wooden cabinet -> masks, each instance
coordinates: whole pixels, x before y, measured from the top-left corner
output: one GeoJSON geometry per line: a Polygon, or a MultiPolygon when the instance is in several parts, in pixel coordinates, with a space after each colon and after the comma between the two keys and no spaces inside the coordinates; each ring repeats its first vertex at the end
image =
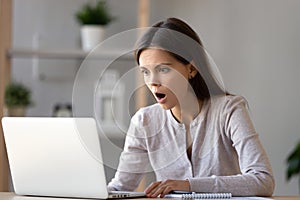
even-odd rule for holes
{"type": "MultiPolygon", "coordinates": [[[[4,94],[5,87],[7,83],[10,79],[10,59],[6,56],[6,52],[11,46],[12,24],[11,25],[12,19],[12,0],[0,0],[0,118],[4,117],[3,116],[4,94]]],[[[9,186],[8,185],[8,164],[2,129],[2,124],[0,124],[0,191],[8,191],[9,186]]]]}

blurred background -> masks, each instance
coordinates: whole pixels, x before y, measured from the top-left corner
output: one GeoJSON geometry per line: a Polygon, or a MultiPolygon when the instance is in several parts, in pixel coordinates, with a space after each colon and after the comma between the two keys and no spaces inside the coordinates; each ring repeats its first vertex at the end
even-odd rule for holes
{"type": "MultiPolygon", "coordinates": [[[[198,34],[221,72],[227,90],[232,93],[244,96],[248,100],[251,116],[272,164],[276,182],[275,195],[299,195],[299,188],[297,176],[288,181],[286,179],[287,157],[300,139],[300,108],[299,104],[300,94],[300,32],[300,0],[185,0],[150,0],[148,8],[149,14],[148,25],[169,17],[178,17],[190,24],[198,34]]],[[[12,49],[80,49],[80,24],[76,21],[74,14],[84,3],[93,1],[81,0],[13,0],[12,35],[12,49]]],[[[82,61],[80,58],[68,59],[43,59],[35,57],[21,57],[11,55],[11,79],[23,83],[31,89],[34,105],[27,110],[26,116],[53,116],[54,109],[57,104],[67,104],[72,103],[72,91],[76,73],[82,61]]],[[[138,11],[139,7],[139,0],[109,0],[107,3],[111,13],[116,19],[108,26],[105,34],[106,38],[130,29],[137,28],[139,21],[138,11]]],[[[131,68],[135,63],[130,59],[126,58],[115,63],[114,71],[123,74],[122,70],[131,68]],[[121,70],[117,68],[123,66],[121,70]]],[[[126,114],[130,105],[125,104],[122,121],[126,128],[130,118],[126,114]]],[[[88,115],[93,107],[87,102],[82,102],[81,109],[86,111],[84,115],[88,115]]],[[[129,80],[123,84],[133,84],[134,79],[129,80]]],[[[122,48],[122,44],[116,44],[115,49],[122,48]]],[[[107,179],[113,177],[113,169],[107,179]]],[[[123,137],[117,144],[122,146],[123,137]]],[[[114,161],[118,162],[118,155],[115,155],[114,161]]]]}

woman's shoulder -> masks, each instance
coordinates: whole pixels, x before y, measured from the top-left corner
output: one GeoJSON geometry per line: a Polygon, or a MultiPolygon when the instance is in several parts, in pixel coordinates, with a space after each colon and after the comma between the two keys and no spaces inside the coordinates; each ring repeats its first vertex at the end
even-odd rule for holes
{"type": "Polygon", "coordinates": [[[244,107],[246,108],[248,104],[246,99],[242,96],[236,95],[222,95],[211,98],[210,103],[210,107],[214,110],[221,110],[229,112],[239,107],[244,107]]]}
{"type": "Polygon", "coordinates": [[[148,106],[142,107],[136,112],[139,113],[143,113],[152,112],[163,111],[163,110],[159,104],[157,103],[153,104],[148,106]]]}
{"type": "Polygon", "coordinates": [[[233,95],[229,94],[230,95],[220,95],[212,98],[211,101],[213,103],[220,104],[225,106],[229,106],[229,107],[233,106],[237,104],[247,104],[247,103],[246,99],[242,96],[237,95],[233,95]]]}
{"type": "Polygon", "coordinates": [[[162,109],[160,105],[156,103],[156,104],[151,105],[144,107],[140,108],[136,113],[135,116],[140,116],[138,117],[146,116],[150,116],[161,113],[164,113],[165,111],[166,110],[162,109]]]}
{"type": "Polygon", "coordinates": [[[152,105],[140,108],[134,115],[131,120],[134,124],[138,124],[141,126],[148,126],[150,123],[157,122],[161,121],[161,118],[165,116],[165,110],[161,108],[162,107],[158,104],[154,104],[152,105]]]}

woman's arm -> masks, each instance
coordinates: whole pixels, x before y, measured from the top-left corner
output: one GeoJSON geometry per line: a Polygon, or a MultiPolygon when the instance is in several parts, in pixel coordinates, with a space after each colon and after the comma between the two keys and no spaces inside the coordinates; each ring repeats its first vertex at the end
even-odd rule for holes
{"type": "Polygon", "coordinates": [[[116,173],[114,178],[110,182],[108,185],[108,190],[111,191],[117,190],[128,191],[133,191],[136,189],[144,174],[145,173],[151,171],[146,147],[145,142],[145,138],[141,135],[143,135],[142,130],[136,126],[136,123],[133,118],[129,127],[126,138],[123,152],[121,154],[119,161],[119,165],[116,173]]]}
{"type": "Polygon", "coordinates": [[[235,196],[271,196],[274,189],[274,180],[271,167],[266,153],[261,143],[252,123],[246,107],[246,103],[244,99],[240,97],[229,97],[224,110],[224,130],[226,135],[232,142],[232,146],[235,150],[237,154],[241,173],[239,174],[228,176],[214,176],[198,178],[193,178],[189,179],[192,191],[201,192],[230,192],[235,196]]]}

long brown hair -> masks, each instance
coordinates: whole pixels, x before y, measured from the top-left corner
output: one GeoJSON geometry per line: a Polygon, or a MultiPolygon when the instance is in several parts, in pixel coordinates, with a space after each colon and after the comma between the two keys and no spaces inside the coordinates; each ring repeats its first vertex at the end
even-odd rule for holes
{"type": "Polygon", "coordinates": [[[176,18],[169,18],[153,25],[148,29],[145,32],[137,42],[136,44],[135,55],[136,62],[139,64],[139,58],[142,51],[146,49],[151,47],[160,48],[166,51],[176,59],[180,62],[186,65],[191,63],[199,72],[192,78],[188,80],[193,89],[198,99],[202,100],[207,99],[214,95],[226,94],[226,92],[218,82],[214,76],[213,76],[208,56],[198,35],[188,24],[181,20],[176,18]]]}

